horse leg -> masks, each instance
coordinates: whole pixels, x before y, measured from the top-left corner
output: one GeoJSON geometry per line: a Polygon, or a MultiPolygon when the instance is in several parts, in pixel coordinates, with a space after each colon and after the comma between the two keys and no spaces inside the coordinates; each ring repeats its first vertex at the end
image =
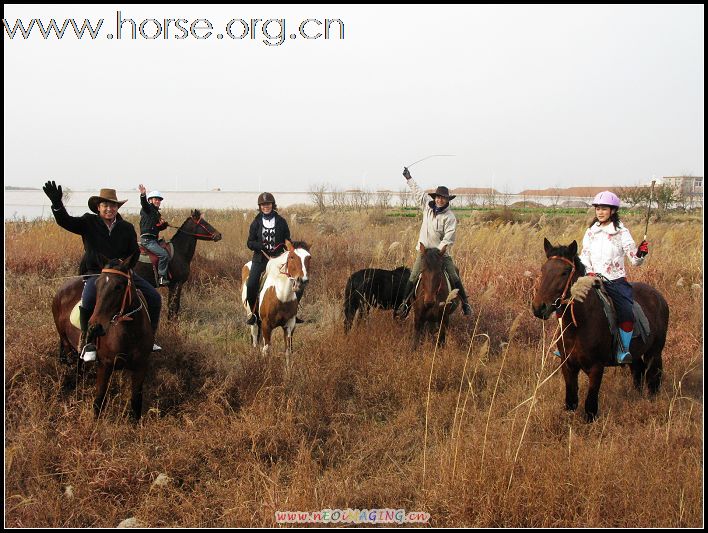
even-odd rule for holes
{"type": "Polygon", "coordinates": [[[439,336],[439,341],[438,343],[441,348],[445,348],[446,338],[447,320],[445,319],[441,322],[439,336]]]}
{"type": "Polygon", "coordinates": [[[131,418],[133,422],[137,422],[140,420],[142,412],[143,390],[143,385],[146,372],[146,364],[143,360],[132,372],[131,393],[131,418]]]}
{"type": "Polygon", "coordinates": [[[177,318],[180,310],[181,300],[181,292],[183,287],[183,283],[176,283],[176,288],[174,306],[174,318],[177,318]]]}
{"type": "Polygon", "coordinates": [[[175,299],[176,285],[168,285],[168,320],[173,320],[175,316],[174,305],[175,299]]]}
{"type": "Polygon", "coordinates": [[[561,367],[566,387],[565,410],[574,411],[578,405],[578,380],[579,368],[570,365],[570,364],[567,360],[561,367]]]}
{"type": "Polygon", "coordinates": [[[266,322],[262,322],[262,329],[263,343],[262,354],[267,356],[270,350],[272,328],[266,322]]]}
{"type": "Polygon", "coordinates": [[[598,417],[598,408],[599,392],[604,372],[604,364],[598,363],[592,367],[589,373],[589,386],[585,404],[586,422],[592,422],[598,417]]]}
{"type": "Polygon", "coordinates": [[[662,379],[663,370],[662,353],[665,341],[665,338],[655,340],[650,349],[645,353],[644,357],[646,364],[645,378],[650,396],[656,395],[659,391],[662,379]]]}
{"type": "Polygon", "coordinates": [[[252,345],[254,348],[258,348],[259,332],[259,327],[257,323],[250,326],[250,330],[252,339],[252,345]]]}
{"type": "Polygon", "coordinates": [[[420,345],[423,333],[423,329],[425,324],[422,320],[419,320],[416,316],[416,320],[414,324],[414,335],[412,345],[412,350],[415,351],[420,345]]]}
{"type": "Polygon", "coordinates": [[[104,401],[111,375],[114,367],[99,360],[97,364],[97,369],[96,396],[93,405],[95,418],[99,416],[104,406],[104,401]]]}
{"type": "Polygon", "coordinates": [[[637,391],[641,393],[643,386],[643,382],[645,377],[646,365],[644,361],[641,357],[633,357],[632,363],[630,365],[634,386],[637,391]]]}

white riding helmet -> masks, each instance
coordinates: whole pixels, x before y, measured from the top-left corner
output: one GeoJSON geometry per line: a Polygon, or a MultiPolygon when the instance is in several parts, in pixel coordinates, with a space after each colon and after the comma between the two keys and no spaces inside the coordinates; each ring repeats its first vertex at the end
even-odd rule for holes
{"type": "Polygon", "coordinates": [[[161,200],[165,199],[164,198],[162,194],[158,190],[154,190],[147,195],[147,200],[149,200],[152,198],[158,198],[161,200]]]}

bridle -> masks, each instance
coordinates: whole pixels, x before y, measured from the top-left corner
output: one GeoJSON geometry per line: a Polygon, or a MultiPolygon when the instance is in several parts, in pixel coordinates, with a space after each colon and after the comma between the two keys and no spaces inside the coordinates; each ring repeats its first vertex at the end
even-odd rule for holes
{"type": "Polygon", "coordinates": [[[120,270],[109,268],[104,268],[100,273],[106,273],[117,274],[127,278],[128,282],[122,298],[121,306],[119,312],[113,316],[110,322],[112,325],[120,322],[134,320],[131,316],[143,308],[142,300],[139,297],[140,303],[138,307],[126,313],[125,311],[126,305],[130,305],[132,302],[132,288],[133,282],[132,273],[126,273],[120,270]]]}
{"type": "Polygon", "coordinates": [[[556,259],[562,261],[571,266],[571,270],[561,295],[553,302],[552,307],[558,310],[561,305],[570,305],[571,313],[573,323],[577,328],[577,322],[574,313],[574,308],[575,300],[571,298],[566,297],[574,274],[576,270],[575,262],[560,256],[552,256],[547,259],[549,260],[556,259]]]}
{"type": "Polygon", "coordinates": [[[197,226],[203,228],[207,232],[206,234],[196,233],[192,233],[188,232],[180,227],[169,225],[169,227],[176,228],[177,232],[181,232],[189,236],[198,237],[205,237],[209,239],[213,239],[218,232],[211,232],[207,226],[202,223],[203,216],[202,218],[201,215],[197,221],[193,217],[189,217],[195,224],[197,226]]]}

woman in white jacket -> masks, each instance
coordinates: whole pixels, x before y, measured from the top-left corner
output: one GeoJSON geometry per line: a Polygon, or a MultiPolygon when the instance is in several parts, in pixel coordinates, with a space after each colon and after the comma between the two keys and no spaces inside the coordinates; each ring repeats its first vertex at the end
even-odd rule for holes
{"type": "Polygon", "coordinates": [[[580,259],[585,266],[588,275],[601,275],[605,280],[604,286],[616,309],[622,343],[616,356],[617,362],[621,364],[632,363],[629,349],[634,323],[632,286],[627,282],[624,261],[625,255],[635,267],[640,265],[648,253],[648,242],[643,240],[637,248],[628,229],[620,222],[618,212],[620,205],[620,199],[610,191],[603,191],[594,197],[595,218],[585,233],[580,259]]]}

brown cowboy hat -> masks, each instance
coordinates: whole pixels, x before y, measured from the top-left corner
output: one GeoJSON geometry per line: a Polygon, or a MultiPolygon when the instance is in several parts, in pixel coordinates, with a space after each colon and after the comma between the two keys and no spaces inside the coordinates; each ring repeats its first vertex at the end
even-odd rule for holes
{"type": "Polygon", "coordinates": [[[456,196],[457,195],[451,195],[449,194],[449,190],[447,187],[443,186],[438,186],[435,192],[433,193],[428,193],[434,200],[436,196],[440,196],[445,198],[449,201],[453,200],[456,196]]]}
{"type": "Polygon", "coordinates": [[[88,206],[91,211],[97,214],[99,213],[98,208],[98,204],[104,201],[108,201],[116,203],[119,207],[126,203],[127,199],[121,201],[117,199],[116,190],[114,189],[109,189],[101,189],[98,196],[93,196],[89,198],[88,202],[88,206]]]}

